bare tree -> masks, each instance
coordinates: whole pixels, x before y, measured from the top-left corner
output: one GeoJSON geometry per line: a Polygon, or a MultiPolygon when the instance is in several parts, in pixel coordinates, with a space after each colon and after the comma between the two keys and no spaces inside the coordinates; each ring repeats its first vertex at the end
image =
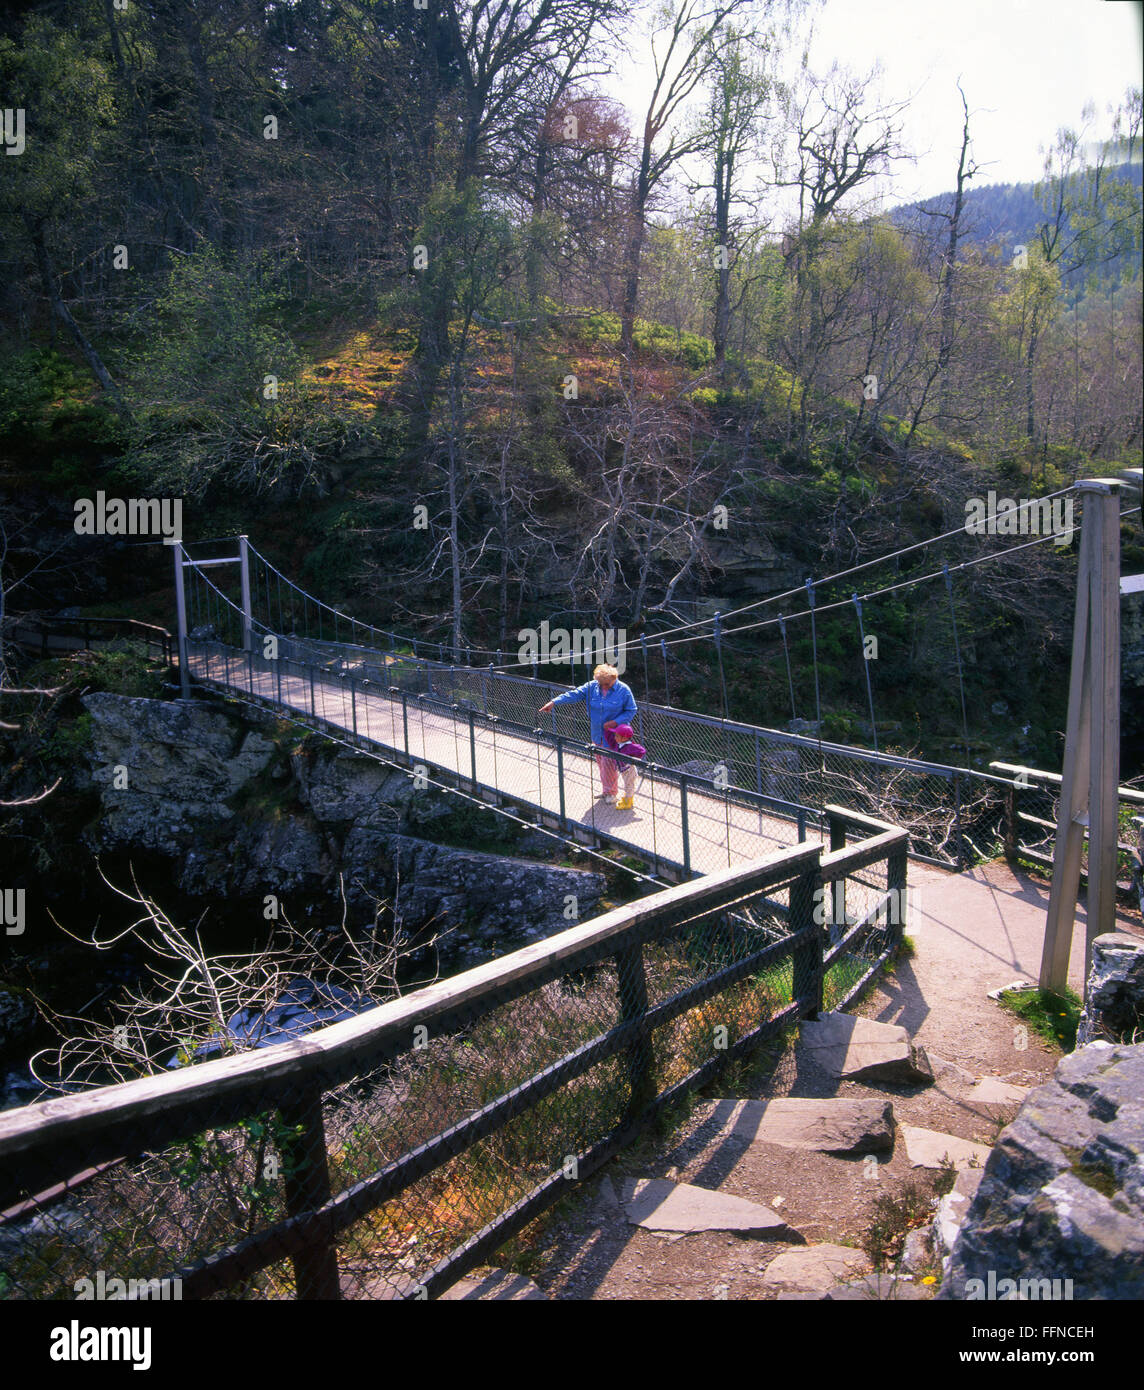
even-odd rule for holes
{"type": "Polygon", "coordinates": [[[626,360],[631,354],[647,215],[652,197],[681,159],[699,152],[708,144],[708,133],[700,127],[684,134],[682,120],[686,105],[709,77],[721,53],[735,42],[735,32],[724,23],[747,6],[750,0],[677,0],[658,12],[650,38],[654,78],[653,90],[644,115],[638,165],[632,179],[621,322],[620,353],[626,360]]]}
{"type": "MultiPolygon", "coordinates": [[[[81,1023],[81,1029],[32,1059],[32,1071],[42,1083],[55,1089],[105,1085],[108,1070],[118,1081],[162,1073],[174,1058],[189,1064],[209,1052],[227,1055],[257,1047],[270,1026],[265,1017],[298,977],[351,994],[359,1002],[381,1003],[401,992],[397,973],[412,944],[385,903],[375,899],[372,926],[359,932],[349,928],[344,880],[340,880],[342,911],[338,926],[296,929],[285,916],[275,923],[268,944],[248,953],[222,954],[205,946],[201,935],[202,917],[192,929],[181,926],[140,887],[133,873],[130,890],[118,887],[99,870],[105,885],[140,912],[132,925],[106,938],[94,933],[87,943],[104,952],[130,936],[148,960],[145,983],[125,989],[123,1000],[114,1002],[107,1021],[56,1018],[56,1027],[81,1023]],[[244,1014],[253,1026],[239,1032],[232,1025],[237,1014],[244,1014]]],[[[440,937],[435,934],[417,945],[432,947],[440,937]]],[[[65,935],[78,939],[56,920],[65,935]]]]}

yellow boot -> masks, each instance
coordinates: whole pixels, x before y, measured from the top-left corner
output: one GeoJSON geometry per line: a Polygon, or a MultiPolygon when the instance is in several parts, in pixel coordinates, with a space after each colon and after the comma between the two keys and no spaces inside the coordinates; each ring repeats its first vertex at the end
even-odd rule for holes
{"type": "Polygon", "coordinates": [[[616,805],[616,809],[621,810],[630,810],[634,808],[634,798],[631,796],[620,796],[617,800],[616,805]]]}

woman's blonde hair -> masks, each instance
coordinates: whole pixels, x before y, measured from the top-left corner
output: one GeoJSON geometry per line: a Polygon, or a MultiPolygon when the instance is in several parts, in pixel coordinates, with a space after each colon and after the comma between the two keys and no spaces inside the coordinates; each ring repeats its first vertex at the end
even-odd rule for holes
{"type": "Polygon", "coordinates": [[[619,674],[617,668],[606,664],[602,664],[593,669],[593,678],[598,681],[601,676],[610,676],[618,680],[619,674]]]}

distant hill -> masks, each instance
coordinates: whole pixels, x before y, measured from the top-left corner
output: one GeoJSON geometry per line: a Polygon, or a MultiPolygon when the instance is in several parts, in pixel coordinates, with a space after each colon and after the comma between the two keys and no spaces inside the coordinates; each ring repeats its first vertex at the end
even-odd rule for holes
{"type": "MultiPolygon", "coordinates": [[[[1008,257],[1015,245],[1034,243],[1046,215],[1034,196],[1035,185],[1030,182],[1014,184],[969,185],[966,190],[962,229],[964,241],[985,250],[992,248],[1008,257]]],[[[901,229],[933,234],[936,229],[944,230],[944,221],[929,214],[952,211],[954,193],[950,193],[895,208],[889,214],[891,221],[901,229]]],[[[1131,255],[1116,257],[1100,268],[1098,277],[1102,285],[1116,287],[1123,280],[1132,280],[1140,271],[1141,259],[1139,251],[1131,255]]],[[[1128,182],[1140,193],[1142,185],[1142,166],[1137,163],[1118,165],[1108,171],[1107,177],[1128,182]]]]}

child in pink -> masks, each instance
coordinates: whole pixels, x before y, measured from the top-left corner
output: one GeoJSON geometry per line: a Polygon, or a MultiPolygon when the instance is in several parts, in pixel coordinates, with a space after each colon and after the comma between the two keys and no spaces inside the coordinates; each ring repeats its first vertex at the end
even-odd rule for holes
{"type": "MultiPolygon", "coordinates": [[[[629,757],[641,759],[646,756],[646,749],[634,741],[634,731],[630,725],[622,724],[604,730],[605,741],[608,747],[629,757]]],[[[637,768],[633,763],[625,762],[618,766],[624,781],[624,796],[617,799],[616,809],[632,809],[634,805],[634,792],[637,776],[637,768]]],[[[601,758],[599,762],[602,776],[606,765],[611,775],[605,781],[605,792],[611,796],[617,789],[617,764],[612,760],[601,758]]]]}

